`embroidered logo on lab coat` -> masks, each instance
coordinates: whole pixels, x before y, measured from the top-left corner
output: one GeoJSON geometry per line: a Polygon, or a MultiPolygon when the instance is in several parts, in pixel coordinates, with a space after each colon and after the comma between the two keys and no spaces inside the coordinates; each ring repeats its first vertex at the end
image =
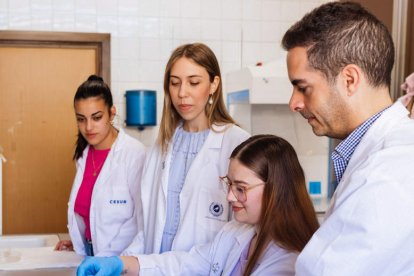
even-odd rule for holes
{"type": "Polygon", "coordinates": [[[119,200],[112,199],[108,201],[110,202],[108,203],[113,204],[126,204],[127,202],[127,200],[121,200],[123,199],[119,200]]]}
{"type": "Polygon", "coordinates": [[[220,267],[218,262],[217,262],[213,264],[211,268],[211,270],[215,273],[217,273],[219,271],[220,267]]]}
{"type": "Polygon", "coordinates": [[[221,214],[222,216],[223,210],[223,205],[219,203],[215,202],[212,202],[210,205],[209,210],[212,215],[216,217],[220,216],[221,214]]]}

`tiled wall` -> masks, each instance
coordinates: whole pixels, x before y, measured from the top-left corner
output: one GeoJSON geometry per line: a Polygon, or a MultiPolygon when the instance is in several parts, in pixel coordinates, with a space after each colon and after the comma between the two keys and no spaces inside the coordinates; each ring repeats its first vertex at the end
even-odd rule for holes
{"type": "MultiPolygon", "coordinates": [[[[221,66],[224,82],[226,72],[239,69],[246,66],[275,59],[281,55],[280,40],[286,29],[302,15],[327,0],[0,0],[0,29],[5,30],[66,31],[73,32],[96,32],[111,33],[111,81],[114,100],[118,110],[117,124],[121,127],[125,119],[125,89],[153,89],[158,91],[158,121],[161,116],[163,94],[162,86],[164,66],[172,50],[180,44],[198,41],[203,42],[210,46],[216,54],[221,66]]],[[[127,131],[147,145],[151,145],[159,130],[155,127],[140,131],[128,127],[127,131]]]]}

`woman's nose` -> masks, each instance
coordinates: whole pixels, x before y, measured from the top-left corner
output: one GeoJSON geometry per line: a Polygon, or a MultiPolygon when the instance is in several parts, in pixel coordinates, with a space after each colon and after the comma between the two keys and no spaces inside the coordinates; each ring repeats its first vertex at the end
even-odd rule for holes
{"type": "Polygon", "coordinates": [[[92,120],[86,120],[86,130],[91,130],[92,128],[92,120]]]}
{"type": "Polygon", "coordinates": [[[182,84],[181,84],[179,88],[178,95],[181,98],[183,98],[187,96],[187,90],[186,92],[187,87],[184,83],[182,84]]]}
{"type": "Polygon", "coordinates": [[[232,190],[229,186],[227,193],[227,201],[230,202],[236,202],[237,200],[237,199],[232,191],[232,190]]]}

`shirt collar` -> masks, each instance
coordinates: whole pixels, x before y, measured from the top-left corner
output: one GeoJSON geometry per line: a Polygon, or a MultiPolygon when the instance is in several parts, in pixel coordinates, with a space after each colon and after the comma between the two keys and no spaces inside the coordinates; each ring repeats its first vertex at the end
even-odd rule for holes
{"type": "Polygon", "coordinates": [[[386,107],[386,108],[377,113],[371,117],[354,130],[351,134],[340,143],[335,149],[336,154],[332,156],[333,159],[342,158],[348,163],[352,156],[356,148],[359,144],[361,142],[362,138],[368,130],[373,124],[382,114],[385,110],[390,107],[386,107]]]}

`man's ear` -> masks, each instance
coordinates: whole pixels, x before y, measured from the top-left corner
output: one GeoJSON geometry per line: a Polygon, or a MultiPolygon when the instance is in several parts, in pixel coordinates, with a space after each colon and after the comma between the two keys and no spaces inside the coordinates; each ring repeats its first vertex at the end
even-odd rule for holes
{"type": "Polygon", "coordinates": [[[360,86],[363,79],[363,73],[360,67],[354,64],[348,64],[342,69],[340,74],[342,83],[347,92],[347,96],[351,96],[355,94],[358,90],[360,86]]]}

